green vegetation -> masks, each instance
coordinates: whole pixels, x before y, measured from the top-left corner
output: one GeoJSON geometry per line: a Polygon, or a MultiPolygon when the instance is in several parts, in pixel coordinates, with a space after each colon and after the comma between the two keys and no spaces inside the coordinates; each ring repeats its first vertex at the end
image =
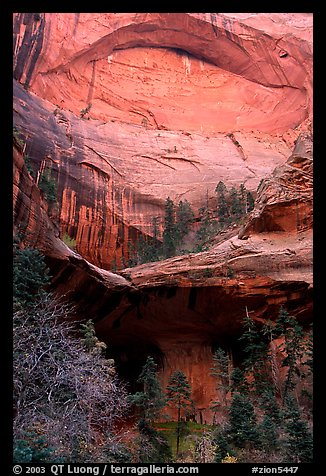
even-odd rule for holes
{"type": "Polygon", "coordinates": [[[34,170],[32,165],[31,158],[25,154],[24,157],[24,161],[28,171],[33,179],[34,181],[36,177],[36,174],[34,170]]]}
{"type": "Polygon", "coordinates": [[[121,454],[127,459],[128,451],[115,435],[113,429],[116,424],[127,412],[126,392],[116,377],[113,362],[103,356],[104,345],[96,338],[92,320],[82,326],[83,339],[77,337],[77,329],[72,320],[74,309],[69,303],[60,300],[49,291],[50,276],[42,255],[35,249],[23,248],[23,243],[16,240],[14,250],[14,265],[13,270],[14,288],[13,345],[13,377],[14,395],[13,450],[15,463],[32,462],[106,462],[109,456],[111,461],[121,460],[121,454]],[[105,445],[97,445],[98,438],[105,441],[105,445]]]}
{"type": "Polygon", "coordinates": [[[148,424],[157,419],[158,419],[163,408],[167,402],[163,390],[157,377],[157,365],[152,357],[148,356],[137,382],[143,385],[143,390],[132,395],[129,398],[130,403],[136,406],[139,410],[141,419],[145,420],[148,424]]]}
{"type": "Polygon", "coordinates": [[[220,348],[216,350],[213,360],[212,375],[216,378],[221,400],[213,403],[212,408],[221,415],[226,415],[226,421],[223,427],[217,428],[214,441],[217,447],[215,461],[220,463],[227,454],[236,457],[239,462],[259,461],[264,462],[282,461],[299,463],[312,461],[311,407],[304,398],[305,392],[298,393],[298,389],[304,387],[310,374],[312,359],[311,334],[306,338],[302,325],[281,306],[277,322],[267,321],[263,326],[253,319],[247,309],[243,322],[243,332],[239,340],[242,345],[243,358],[240,367],[235,367],[230,374],[230,363],[226,351],[220,348]],[[283,353],[281,364],[286,369],[285,377],[281,378],[277,373],[276,350],[283,353]],[[279,348],[275,349],[275,337],[280,339],[279,348]]]}
{"type": "Polygon", "coordinates": [[[51,173],[49,169],[45,169],[40,178],[38,185],[45,199],[48,203],[50,205],[52,205],[57,203],[57,185],[55,180],[51,177],[51,173]]]}
{"type": "Polygon", "coordinates": [[[213,426],[203,425],[190,420],[196,418],[197,410],[192,399],[192,390],[186,375],[179,369],[170,375],[167,386],[163,388],[158,373],[158,366],[152,356],[148,356],[138,377],[139,390],[132,395],[128,395],[126,389],[117,377],[113,359],[107,359],[108,346],[97,337],[94,322],[91,318],[77,326],[73,322],[75,311],[71,304],[63,301],[50,292],[50,274],[43,257],[37,250],[25,247],[17,236],[14,243],[13,276],[14,306],[13,327],[14,351],[13,355],[14,385],[14,463],[100,462],[125,463],[213,462],[310,463],[313,457],[311,387],[313,360],[312,329],[306,334],[298,320],[281,306],[276,320],[263,323],[253,318],[251,312],[245,307],[242,334],[239,339],[241,360],[235,366],[227,348],[215,347],[210,374],[215,380],[219,398],[211,404],[215,416],[213,426]],[[116,425],[131,415],[137,418],[134,433],[127,442],[121,442],[116,432],[116,425]],[[165,419],[164,409],[168,405],[176,421],[158,422],[165,419]]]}
{"type": "MultiPolygon", "coordinates": [[[[183,437],[179,441],[179,455],[185,455],[189,454],[193,457],[195,450],[195,446],[205,432],[211,431],[214,428],[210,425],[200,424],[192,421],[188,421],[186,427],[186,432],[184,432],[183,437]]],[[[160,436],[165,438],[168,443],[172,453],[172,457],[169,462],[175,461],[177,457],[177,432],[178,422],[172,421],[167,421],[165,422],[153,423],[153,427],[156,429],[160,436]]]]}
{"type": "Polygon", "coordinates": [[[167,462],[171,461],[172,456],[170,447],[164,435],[160,436],[153,425],[153,421],[159,418],[163,408],[166,405],[167,401],[160,383],[157,376],[157,365],[152,357],[148,356],[146,361],[139,376],[138,381],[142,386],[142,391],[137,392],[133,395],[129,395],[128,401],[138,409],[139,419],[137,425],[139,436],[136,441],[138,458],[139,462],[144,463],[149,463],[154,461],[167,462]]]}
{"type": "Polygon", "coordinates": [[[185,375],[181,370],[176,371],[170,376],[167,388],[167,397],[169,405],[177,410],[177,420],[176,433],[177,437],[176,444],[176,453],[178,456],[180,445],[180,438],[187,433],[187,422],[181,416],[188,416],[192,414],[194,410],[194,404],[191,398],[191,389],[188,381],[185,375]]]}
{"type": "Polygon", "coordinates": [[[16,141],[23,150],[24,144],[24,140],[21,136],[21,134],[17,127],[14,124],[13,127],[13,136],[16,141]]]}
{"type": "MultiPolygon", "coordinates": [[[[216,202],[214,207],[206,192],[205,204],[199,209],[197,218],[188,200],[181,200],[176,206],[170,197],[166,198],[164,217],[161,222],[159,217],[153,217],[152,224],[151,236],[140,235],[135,244],[131,243],[129,247],[129,255],[128,266],[132,267],[141,264],[169,258],[178,255],[207,251],[211,240],[232,224],[239,224],[242,218],[253,209],[254,203],[252,194],[241,184],[239,188],[233,187],[229,191],[221,180],[216,187],[216,202]],[[164,230],[160,234],[160,227],[164,230]]],[[[226,272],[226,277],[233,277],[234,271],[230,268],[226,272]]]]}
{"type": "Polygon", "coordinates": [[[66,231],[62,237],[62,240],[67,246],[73,250],[76,250],[76,240],[69,236],[69,235],[66,231]]]}
{"type": "Polygon", "coordinates": [[[15,246],[13,260],[13,294],[14,310],[18,310],[22,308],[27,307],[36,300],[41,298],[44,292],[44,289],[49,285],[50,281],[49,271],[44,261],[43,257],[36,249],[30,248],[21,249],[17,246],[15,246]]]}
{"type": "Polygon", "coordinates": [[[163,236],[163,252],[165,259],[175,255],[176,249],[176,244],[177,238],[176,234],[174,202],[168,197],[166,200],[165,207],[164,229],[163,236]]]}
{"type": "Polygon", "coordinates": [[[221,395],[221,400],[213,403],[213,410],[218,411],[221,407],[226,407],[227,403],[227,395],[230,390],[230,361],[228,356],[224,349],[218,348],[213,355],[213,366],[211,369],[211,375],[216,379],[217,383],[216,389],[221,395]]]}

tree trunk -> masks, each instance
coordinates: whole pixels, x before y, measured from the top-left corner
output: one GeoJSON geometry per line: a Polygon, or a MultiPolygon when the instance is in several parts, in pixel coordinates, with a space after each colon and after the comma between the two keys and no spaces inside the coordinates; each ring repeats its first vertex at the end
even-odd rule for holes
{"type": "Polygon", "coordinates": [[[180,434],[180,428],[181,412],[180,403],[178,406],[178,415],[177,430],[177,434],[176,451],[176,452],[177,457],[179,452],[180,434]]]}

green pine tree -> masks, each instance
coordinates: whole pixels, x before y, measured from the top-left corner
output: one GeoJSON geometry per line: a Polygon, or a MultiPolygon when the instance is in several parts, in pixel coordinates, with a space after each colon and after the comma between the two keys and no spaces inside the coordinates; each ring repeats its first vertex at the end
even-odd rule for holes
{"type": "Polygon", "coordinates": [[[246,315],[243,321],[244,332],[238,340],[244,342],[244,350],[246,357],[244,362],[245,370],[253,376],[254,380],[252,384],[252,388],[258,396],[265,388],[270,386],[270,382],[268,380],[268,376],[266,372],[266,363],[268,351],[268,346],[267,342],[263,337],[262,332],[259,331],[255,322],[250,316],[246,308],[246,315]]]}
{"type": "Polygon", "coordinates": [[[247,194],[248,193],[246,188],[244,184],[242,182],[240,185],[239,191],[239,195],[238,193],[240,203],[241,211],[241,215],[245,215],[248,213],[248,209],[247,194]]]}
{"type": "Polygon", "coordinates": [[[225,221],[228,218],[229,214],[229,210],[227,200],[227,196],[228,194],[227,189],[225,185],[221,180],[217,185],[215,190],[217,194],[217,213],[218,217],[221,222],[225,221]]]}
{"type": "Polygon", "coordinates": [[[230,389],[230,381],[229,362],[229,358],[226,352],[221,348],[217,348],[213,355],[213,366],[211,369],[211,375],[216,378],[217,382],[217,386],[218,390],[220,390],[222,394],[222,398],[224,406],[228,405],[227,404],[227,394],[230,389]]]}
{"type": "Polygon", "coordinates": [[[81,331],[84,337],[82,341],[87,350],[93,353],[104,354],[107,348],[107,346],[104,342],[100,341],[96,335],[94,323],[90,318],[86,323],[81,324],[81,331]]]}
{"type": "Polygon", "coordinates": [[[245,375],[243,371],[238,367],[234,368],[231,374],[231,389],[233,393],[238,392],[244,394],[248,394],[249,392],[249,386],[245,377],[245,375]]]}
{"type": "Polygon", "coordinates": [[[232,187],[230,191],[230,197],[229,195],[230,205],[230,209],[231,215],[233,216],[233,220],[241,216],[243,212],[243,206],[241,202],[238,191],[236,187],[232,187]]]}
{"type": "Polygon", "coordinates": [[[254,209],[255,201],[253,196],[251,192],[249,191],[247,191],[247,211],[248,213],[252,211],[254,209]]]}
{"type": "Polygon", "coordinates": [[[141,419],[142,419],[149,423],[158,418],[164,406],[166,405],[167,401],[157,376],[157,365],[152,357],[148,356],[140,374],[137,382],[143,385],[143,390],[134,394],[134,395],[129,396],[129,402],[139,408],[141,419]]]}
{"type": "Polygon", "coordinates": [[[195,252],[199,252],[206,251],[208,248],[207,243],[208,239],[217,234],[218,229],[213,219],[213,211],[209,205],[209,200],[208,189],[206,195],[205,205],[199,209],[199,217],[200,227],[197,232],[196,235],[197,240],[197,244],[194,250],[195,252]]]}
{"type": "Polygon", "coordinates": [[[13,449],[13,463],[48,463],[49,461],[53,461],[54,455],[54,449],[49,446],[44,436],[40,435],[33,431],[24,431],[24,438],[16,439],[14,440],[13,449]]]}
{"type": "Polygon", "coordinates": [[[37,300],[44,291],[45,287],[50,284],[50,280],[49,271],[45,263],[43,255],[36,249],[31,248],[19,249],[14,249],[13,268],[13,291],[14,309],[18,310],[19,308],[27,306],[37,300]]]}
{"type": "Polygon", "coordinates": [[[312,376],[313,372],[313,333],[312,324],[308,336],[308,338],[306,346],[306,356],[307,358],[304,363],[308,368],[308,371],[312,376]]]}
{"type": "Polygon", "coordinates": [[[281,417],[282,417],[278,402],[274,392],[273,392],[272,388],[266,388],[260,396],[260,406],[263,410],[266,416],[268,416],[270,420],[278,426],[281,422],[281,417]]]}
{"type": "Polygon", "coordinates": [[[163,249],[164,257],[167,258],[174,256],[176,251],[176,239],[175,216],[175,210],[174,203],[169,197],[166,199],[165,206],[164,228],[163,235],[163,249]]]}
{"type": "Polygon", "coordinates": [[[311,432],[309,430],[306,422],[302,420],[298,406],[295,400],[292,396],[286,396],[285,427],[287,433],[287,437],[285,442],[288,461],[286,462],[295,463],[311,463],[313,460],[313,441],[311,432]]]}
{"type": "Polygon", "coordinates": [[[186,200],[183,201],[181,200],[178,205],[176,212],[176,236],[178,245],[181,245],[184,238],[188,233],[190,229],[191,224],[194,219],[194,213],[188,201],[186,200]]]}
{"type": "Polygon", "coordinates": [[[57,185],[55,181],[51,176],[51,171],[47,168],[42,174],[39,181],[38,186],[40,190],[41,190],[46,201],[51,205],[55,204],[57,201],[57,185]]]}
{"type": "Polygon", "coordinates": [[[251,403],[247,395],[236,392],[233,395],[229,413],[230,429],[230,435],[235,445],[240,448],[250,446],[254,447],[260,444],[260,437],[253,405],[251,403]]]}
{"type": "Polygon", "coordinates": [[[216,445],[215,456],[215,463],[221,463],[221,462],[228,454],[231,456],[235,456],[234,451],[233,451],[226,431],[222,431],[219,427],[214,436],[214,444],[216,445]]]}
{"type": "Polygon", "coordinates": [[[284,343],[280,345],[282,350],[285,354],[285,357],[282,362],[282,366],[287,367],[287,373],[284,385],[283,396],[283,403],[287,398],[296,385],[296,377],[300,378],[301,374],[300,364],[302,363],[302,359],[305,353],[305,345],[303,328],[297,321],[295,317],[289,315],[289,313],[282,307],[281,307],[278,318],[276,322],[276,329],[284,339],[284,343]]]}
{"type": "Polygon", "coordinates": [[[276,425],[272,418],[266,413],[259,427],[259,431],[261,436],[261,441],[262,447],[265,451],[265,452],[269,453],[276,450],[278,446],[278,437],[276,425]]]}
{"type": "Polygon", "coordinates": [[[193,402],[191,398],[191,390],[190,385],[185,375],[181,370],[176,370],[170,377],[168,382],[167,391],[167,396],[168,402],[171,407],[176,408],[178,413],[177,422],[176,432],[177,436],[176,451],[177,455],[179,453],[180,439],[183,428],[182,421],[182,414],[187,414],[193,410],[193,402]]]}

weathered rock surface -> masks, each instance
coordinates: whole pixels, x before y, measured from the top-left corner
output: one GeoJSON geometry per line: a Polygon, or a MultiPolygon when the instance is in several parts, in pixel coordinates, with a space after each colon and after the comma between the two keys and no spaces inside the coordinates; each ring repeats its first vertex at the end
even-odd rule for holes
{"type": "Polygon", "coordinates": [[[36,18],[31,14],[18,14],[14,20],[16,62],[14,77],[42,97],[77,114],[91,104],[90,117],[106,120],[113,119],[141,124],[144,119],[149,127],[199,131],[206,133],[227,132],[234,130],[284,131],[301,123],[310,112],[311,37],[302,39],[300,25],[304,20],[304,32],[311,32],[312,16],[308,14],[304,17],[286,16],[281,20],[282,28],[264,31],[266,24],[266,15],[261,23],[259,15],[249,17],[251,26],[226,14],[140,13],[134,14],[41,14],[36,18]],[[26,49],[25,38],[31,36],[30,51],[26,49]],[[165,48],[178,48],[171,52],[165,48]]]}
{"type": "Polygon", "coordinates": [[[299,137],[292,154],[284,165],[277,167],[271,176],[264,180],[260,188],[259,186],[255,209],[249,218],[248,222],[244,228],[240,233],[240,237],[253,233],[278,231],[299,232],[311,229],[313,224],[312,206],[313,202],[313,175],[312,142],[311,136],[304,134],[299,137]]]}
{"type": "Polygon", "coordinates": [[[94,318],[99,338],[107,341],[122,375],[131,380],[137,376],[147,354],[153,354],[159,363],[163,383],[175,369],[183,369],[191,383],[197,408],[196,421],[212,421],[211,402],[218,397],[210,371],[214,346],[221,345],[238,358],[238,338],[246,308],[255,319],[275,318],[282,304],[303,323],[310,323],[312,314],[312,155],[310,133],[311,126],[312,16],[307,14],[44,14],[20,13],[14,15],[14,121],[25,143],[24,150],[14,140],[14,229],[27,232],[27,243],[44,251],[54,276],[53,281],[59,294],[68,294],[78,305],[79,317],[94,318]],[[209,251],[127,269],[118,274],[109,272],[114,258],[119,266],[128,258],[129,246],[141,233],[150,235],[152,216],[164,217],[164,200],[169,196],[176,202],[186,198],[196,210],[202,206],[207,192],[212,201],[216,184],[221,180],[229,187],[243,183],[254,193],[262,178],[254,210],[241,230],[218,237],[209,251]],[[30,157],[35,173],[47,166],[58,186],[58,210],[51,212],[24,165],[23,153],[30,157]],[[59,239],[66,232],[76,240],[77,252],[71,250],[59,239]]]}
{"type": "Polygon", "coordinates": [[[19,143],[14,139],[13,150],[13,213],[14,234],[20,234],[25,246],[39,249],[46,257],[47,261],[51,267],[51,272],[54,277],[53,281],[56,285],[58,292],[60,292],[60,283],[64,282],[64,293],[74,289],[81,293],[79,286],[86,287],[91,285],[90,290],[94,284],[98,289],[102,289],[108,298],[111,291],[115,292],[130,287],[130,283],[121,276],[97,267],[88,262],[68,247],[59,237],[59,232],[58,228],[49,217],[48,203],[43,198],[41,192],[30,175],[25,164],[23,150],[19,143]]]}
{"type": "MultiPolygon", "coordinates": [[[[215,245],[208,252],[182,256],[123,270],[120,276],[95,267],[63,245],[58,238],[54,239],[51,227],[47,227],[47,241],[38,233],[32,213],[26,211],[35,209],[34,201],[42,212],[42,220],[47,223],[45,212],[36,189],[34,197],[28,192],[33,183],[22,165],[22,158],[15,149],[16,167],[15,173],[17,196],[27,196],[21,203],[20,208],[28,218],[27,228],[37,237],[35,244],[41,244],[51,266],[57,291],[68,296],[77,303],[81,314],[95,319],[98,336],[107,341],[122,374],[129,379],[136,378],[147,354],[153,354],[159,363],[163,383],[166,384],[172,370],[183,369],[190,381],[197,408],[196,421],[211,422],[213,417],[210,405],[217,397],[216,384],[210,375],[213,349],[219,344],[233,353],[233,359],[237,359],[237,338],[241,332],[242,320],[247,309],[255,319],[275,319],[282,304],[304,324],[312,320],[312,220],[308,221],[302,229],[299,222],[295,229],[274,231],[260,228],[256,233],[254,226],[250,232],[250,220],[247,228],[248,236],[239,238],[237,234],[215,245]]],[[[312,158],[309,138],[303,138],[288,162],[293,163],[294,156],[297,163],[309,162],[312,158]]],[[[311,167],[305,169],[306,179],[302,196],[306,198],[306,207],[311,206],[311,167]]],[[[285,165],[281,176],[279,168],[273,174],[286,189],[292,182],[292,174],[285,165]]],[[[275,189],[267,186],[273,179],[267,179],[260,195],[266,203],[273,198],[267,192],[275,193],[275,189]]],[[[277,201],[273,200],[273,210],[277,210],[277,201]]],[[[15,219],[19,222],[21,215],[15,215],[15,219]]]]}
{"type": "Polygon", "coordinates": [[[14,85],[14,119],[27,138],[27,152],[38,168],[44,160],[53,168],[53,175],[58,181],[60,234],[67,232],[77,241],[77,250],[95,265],[110,269],[114,261],[120,267],[128,258],[128,244],[136,239],[139,233],[151,234],[151,216],[163,216],[163,202],[169,196],[176,201],[187,198],[196,210],[202,205],[207,191],[213,200],[215,187],[220,179],[230,186],[243,182],[249,190],[254,191],[260,180],[286,159],[299,132],[311,127],[312,16],[308,14],[154,14],[48,14],[16,13],[14,17],[14,78],[35,94],[27,94],[14,85]]]}
{"type": "Polygon", "coordinates": [[[221,180],[230,186],[244,184],[248,189],[254,191],[262,178],[271,173],[275,166],[283,164],[290,153],[289,147],[278,139],[263,135],[258,139],[237,132],[230,137],[223,134],[217,134],[209,139],[198,134],[184,134],[180,132],[149,129],[135,125],[79,119],[68,111],[55,111],[51,104],[25,91],[15,81],[14,86],[14,121],[27,142],[25,151],[38,171],[44,163],[52,170],[52,176],[58,185],[59,210],[58,215],[61,236],[66,232],[76,240],[77,251],[94,264],[110,270],[114,258],[120,266],[122,257],[127,261],[129,243],[134,242],[140,233],[151,235],[152,231],[152,216],[158,216],[163,221],[165,200],[169,195],[176,203],[186,198],[196,211],[205,203],[207,190],[211,200],[214,200],[216,184],[221,180]],[[242,150],[233,142],[237,140],[242,150]]]}

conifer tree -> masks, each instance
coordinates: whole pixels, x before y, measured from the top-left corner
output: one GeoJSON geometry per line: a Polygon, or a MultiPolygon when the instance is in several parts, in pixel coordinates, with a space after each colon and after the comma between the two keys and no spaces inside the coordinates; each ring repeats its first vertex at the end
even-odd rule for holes
{"type": "Polygon", "coordinates": [[[192,222],[194,218],[194,213],[188,201],[186,200],[183,201],[181,200],[178,205],[176,213],[176,236],[179,246],[182,242],[182,241],[189,231],[192,222]]]}
{"type": "Polygon", "coordinates": [[[190,385],[185,375],[181,370],[177,370],[170,376],[167,388],[167,398],[170,406],[176,408],[178,413],[177,426],[176,430],[177,436],[176,452],[179,452],[180,439],[182,428],[182,413],[186,414],[193,410],[193,402],[191,398],[191,390],[190,385]]]}
{"type": "Polygon", "coordinates": [[[239,197],[241,208],[241,215],[243,215],[247,214],[248,210],[247,194],[247,190],[244,184],[242,182],[240,185],[239,193],[239,197]]]}
{"type": "Polygon", "coordinates": [[[253,386],[254,386],[253,390],[259,395],[269,384],[267,381],[266,369],[267,349],[267,343],[263,338],[262,334],[260,333],[254,320],[250,316],[246,308],[246,315],[243,321],[244,331],[239,340],[244,342],[244,350],[246,357],[244,365],[247,372],[251,373],[254,378],[253,386]]]}
{"type": "Polygon", "coordinates": [[[308,340],[306,346],[306,354],[307,358],[305,362],[304,363],[308,368],[309,373],[312,374],[313,372],[313,333],[312,324],[308,336],[308,340]]]}
{"type": "Polygon", "coordinates": [[[165,405],[166,405],[167,401],[165,397],[160,383],[157,377],[157,365],[152,357],[148,356],[137,381],[143,385],[143,390],[129,397],[129,401],[140,409],[142,419],[149,423],[157,418],[165,405]]]}
{"type": "Polygon", "coordinates": [[[13,286],[14,308],[16,310],[23,306],[28,305],[38,299],[43,292],[45,287],[50,283],[49,271],[45,263],[43,255],[36,249],[31,248],[19,249],[14,249],[13,268],[13,286]]]}
{"type": "Polygon", "coordinates": [[[227,189],[225,185],[221,180],[217,185],[215,190],[217,194],[217,210],[218,216],[220,221],[225,221],[229,215],[227,199],[227,189]]]}
{"type": "Polygon", "coordinates": [[[262,394],[260,396],[260,406],[263,410],[266,416],[268,416],[272,421],[274,423],[277,425],[281,423],[281,411],[278,404],[275,394],[271,388],[266,388],[262,394]]]}
{"type": "Polygon", "coordinates": [[[217,463],[221,463],[221,462],[227,455],[228,454],[233,455],[233,452],[230,445],[228,436],[226,431],[224,431],[219,428],[218,428],[214,436],[214,442],[216,446],[215,455],[215,462],[217,463]]]}
{"type": "Polygon", "coordinates": [[[305,351],[304,335],[302,326],[297,321],[295,317],[289,315],[289,313],[282,307],[281,307],[278,318],[276,322],[276,329],[284,339],[284,343],[281,344],[281,348],[285,354],[285,357],[282,362],[282,366],[287,367],[288,368],[283,391],[283,401],[284,403],[290,393],[294,388],[296,384],[295,377],[300,377],[301,372],[300,367],[301,360],[304,355],[305,351]]]}
{"type": "Polygon", "coordinates": [[[255,201],[253,196],[251,192],[249,191],[247,191],[247,211],[248,213],[252,211],[254,208],[255,201]]]}
{"type": "Polygon", "coordinates": [[[261,438],[261,443],[264,450],[268,453],[272,452],[277,448],[278,444],[278,437],[277,432],[276,425],[272,418],[267,414],[265,414],[262,422],[259,427],[261,438]]]}
{"type": "Polygon", "coordinates": [[[209,200],[208,189],[206,195],[205,205],[199,209],[200,227],[196,234],[197,240],[198,242],[196,247],[195,252],[199,252],[204,251],[207,249],[204,245],[207,241],[216,231],[214,227],[212,219],[213,215],[213,212],[209,205],[209,200]]]}
{"type": "Polygon", "coordinates": [[[306,422],[302,420],[299,409],[295,400],[290,394],[286,397],[285,426],[287,434],[286,443],[288,462],[303,463],[311,463],[313,460],[313,439],[306,422]]]}
{"type": "Polygon", "coordinates": [[[236,187],[232,187],[230,191],[230,209],[231,215],[235,217],[235,218],[241,216],[243,212],[242,209],[242,205],[241,201],[239,197],[238,191],[236,187]]]}
{"type": "Polygon", "coordinates": [[[260,444],[260,437],[257,425],[256,416],[254,410],[254,408],[246,394],[241,394],[236,391],[233,395],[229,413],[230,419],[230,434],[232,439],[236,446],[241,447],[248,445],[254,446],[260,444]]]}
{"type": "Polygon", "coordinates": [[[217,348],[213,355],[213,366],[211,370],[211,375],[217,379],[217,385],[222,394],[222,399],[225,407],[227,403],[227,394],[230,389],[230,380],[229,363],[229,359],[227,353],[221,348],[217,348]]]}
{"type": "Polygon", "coordinates": [[[245,377],[245,375],[243,371],[238,367],[234,368],[231,374],[231,389],[233,393],[238,392],[244,394],[248,394],[249,390],[249,386],[245,377]]]}
{"type": "Polygon", "coordinates": [[[176,251],[176,241],[175,218],[175,212],[174,203],[169,197],[166,199],[165,206],[164,228],[163,235],[163,249],[164,257],[167,258],[174,256],[176,251]]]}
{"type": "Polygon", "coordinates": [[[88,351],[95,354],[104,354],[108,346],[102,341],[100,341],[96,335],[94,323],[90,318],[86,323],[81,324],[81,331],[84,337],[82,340],[82,342],[88,351]]]}

